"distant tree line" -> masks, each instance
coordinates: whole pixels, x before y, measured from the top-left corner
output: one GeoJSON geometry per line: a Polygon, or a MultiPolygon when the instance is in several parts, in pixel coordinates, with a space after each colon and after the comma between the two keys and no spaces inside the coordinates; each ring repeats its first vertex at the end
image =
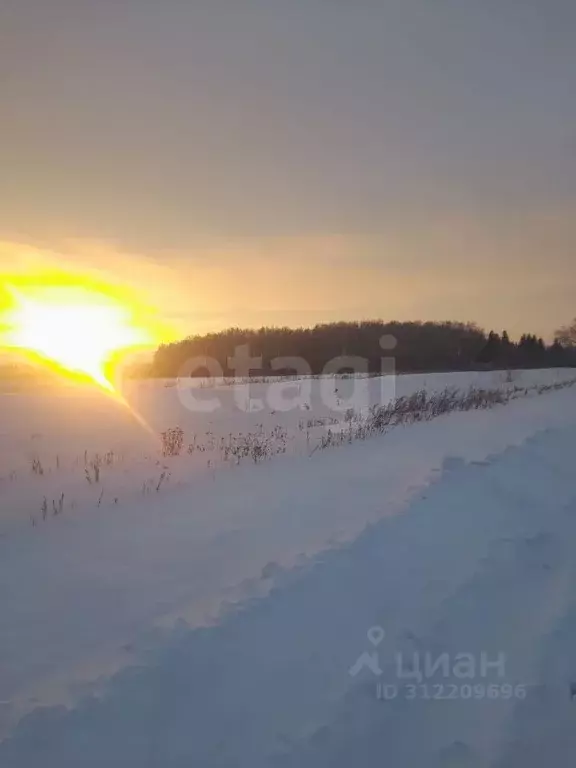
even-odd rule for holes
{"type": "Polygon", "coordinates": [[[393,358],[396,372],[455,371],[497,368],[528,368],[576,366],[576,322],[571,337],[566,328],[559,331],[553,344],[547,345],[542,339],[526,333],[516,342],[511,340],[507,332],[486,332],[473,323],[448,322],[400,322],[362,321],[320,324],[310,328],[266,327],[255,329],[230,328],[221,332],[192,336],[181,341],[161,346],[155,354],[151,369],[152,376],[169,377],[188,375],[213,375],[201,368],[187,369],[190,360],[207,357],[217,361],[224,376],[233,376],[236,372],[227,363],[240,345],[248,345],[251,357],[262,357],[262,365],[251,371],[252,375],[293,373],[289,366],[280,369],[272,366],[272,361],[281,357],[299,357],[305,360],[314,374],[322,373],[329,361],[342,356],[355,356],[365,359],[369,372],[380,372],[383,358],[393,358]]]}

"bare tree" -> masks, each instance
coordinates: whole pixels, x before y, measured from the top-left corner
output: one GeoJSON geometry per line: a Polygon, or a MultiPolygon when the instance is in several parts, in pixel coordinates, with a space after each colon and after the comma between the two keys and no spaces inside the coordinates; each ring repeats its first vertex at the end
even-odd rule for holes
{"type": "Polygon", "coordinates": [[[555,341],[565,347],[576,347],[576,317],[571,324],[562,327],[555,332],[555,341]]]}

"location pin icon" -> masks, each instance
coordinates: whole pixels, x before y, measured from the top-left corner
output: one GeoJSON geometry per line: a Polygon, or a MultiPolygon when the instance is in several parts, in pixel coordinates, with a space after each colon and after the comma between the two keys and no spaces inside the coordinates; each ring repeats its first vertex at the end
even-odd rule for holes
{"type": "Polygon", "coordinates": [[[383,640],[385,636],[385,632],[382,628],[378,626],[374,626],[369,629],[367,633],[368,640],[375,646],[378,646],[383,640]]]}

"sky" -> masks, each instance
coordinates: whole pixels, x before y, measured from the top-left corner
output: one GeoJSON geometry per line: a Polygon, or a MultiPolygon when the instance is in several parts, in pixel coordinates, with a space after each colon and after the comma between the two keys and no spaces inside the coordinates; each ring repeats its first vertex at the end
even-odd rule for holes
{"type": "Polygon", "coordinates": [[[131,286],[183,335],[231,326],[310,325],[324,321],[373,318],[475,321],[487,328],[546,335],[576,315],[576,3],[572,0],[45,0],[2,0],[0,7],[0,273],[30,274],[52,266],[131,286]]]}

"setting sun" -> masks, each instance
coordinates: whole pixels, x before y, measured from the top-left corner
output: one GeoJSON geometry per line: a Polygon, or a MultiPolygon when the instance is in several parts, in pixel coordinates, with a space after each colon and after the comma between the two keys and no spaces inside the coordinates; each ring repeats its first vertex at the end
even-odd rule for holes
{"type": "Polygon", "coordinates": [[[8,287],[12,305],[2,318],[5,330],[2,336],[3,346],[16,350],[70,374],[88,378],[109,391],[114,388],[107,373],[107,367],[113,357],[126,350],[153,345],[156,340],[151,330],[138,323],[130,306],[103,292],[89,288],[71,285],[45,285],[33,287],[8,287]]]}

